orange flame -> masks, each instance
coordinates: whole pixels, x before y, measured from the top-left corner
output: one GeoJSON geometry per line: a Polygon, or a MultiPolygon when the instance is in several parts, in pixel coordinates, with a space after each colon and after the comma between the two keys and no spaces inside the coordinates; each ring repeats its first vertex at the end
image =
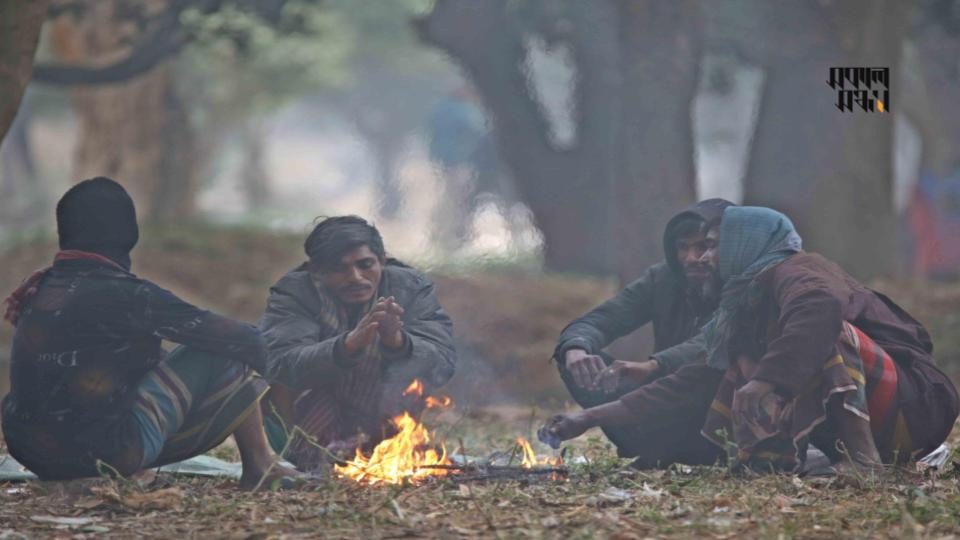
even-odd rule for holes
{"type": "Polygon", "coordinates": [[[424,392],[423,383],[418,379],[414,379],[403,392],[401,396],[413,395],[418,396],[422,396],[424,392]]]}
{"type": "Polygon", "coordinates": [[[432,447],[430,433],[419,423],[405,412],[391,420],[400,431],[397,435],[378,444],[369,458],[357,449],[355,458],[345,465],[335,467],[336,473],[363,483],[372,484],[399,484],[406,480],[417,482],[432,476],[443,476],[449,474],[450,470],[428,467],[434,465],[452,465],[442,444],[440,453],[432,447]]]}
{"type": "MultiPolygon", "coordinates": [[[[334,467],[338,474],[366,484],[399,484],[405,481],[419,482],[434,476],[444,476],[451,473],[449,469],[430,467],[440,465],[453,465],[447,456],[446,447],[441,444],[439,452],[431,442],[431,434],[420,422],[405,412],[390,420],[399,431],[396,435],[379,443],[368,458],[357,448],[354,459],[341,466],[334,467]]],[[[453,401],[447,396],[436,398],[428,396],[425,403],[427,408],[444,407],[452,405],[453,401]]],[[[402,394],[423,396],[423,384],[418,380],[414,380],[402,394]]]]}
{"type": "Polygon", "coordinates": [[[525,468],[534,468],[540,466],[559,466],[563,465],[562,457],[559,456],[554,459],[547,457],[538,457],[529,442],[522,437],[518,437],[516,441],[523,453],[522,466],[525,468]]]}
{"type": "Polygon", "coordinates": [[[438,397],[428,396],[425,401],[426,408],[445,408],[449,407],[453,405],[452,399],[448,396],[442,396],[438,397]]]}

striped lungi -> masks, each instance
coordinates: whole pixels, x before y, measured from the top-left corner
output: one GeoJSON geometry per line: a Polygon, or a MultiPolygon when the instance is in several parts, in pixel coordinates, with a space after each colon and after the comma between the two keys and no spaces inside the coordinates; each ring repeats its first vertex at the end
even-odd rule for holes
{"type": "Polygon", "coordinates": [[[149,373],[139,385],[134,410],[143,443],[143,456],[142,467],[153,467],[182,460],[206,452],[223,442],[255,408],[267,388],[266,382],[240,363],[190,348],[180,347],[171,353],[165,361],[149,373]]]}
{"type": "Polygon", "coordinates": [[[266,383],[241,363],[182,346],[174,351],[139,382],[133,403],[118,407],[114,413],[100,418],[85,420],[69,429],[57,418],[44,417],[20,425],[4,425],[9,453],[43,479],[58,480],[96,476],[113,471],[127,476],[143,469],[175,462],[200,454],[217,446],[239,426],[254,409],[266,389],[266,383]]]}
{"type": "Polygon", "coordinates": [[[303,470],[313,470],[325,462],[325,453],[320,447],[363,434],[369,441],[378,442],[391,430],[382,403],[384,388],[382,358],[372,347],[357,361],[356,365],[313,387],[292,395],[292,389],[278,383],[272,386],[263,410],[268,439],[272,448],[303,470]]]}

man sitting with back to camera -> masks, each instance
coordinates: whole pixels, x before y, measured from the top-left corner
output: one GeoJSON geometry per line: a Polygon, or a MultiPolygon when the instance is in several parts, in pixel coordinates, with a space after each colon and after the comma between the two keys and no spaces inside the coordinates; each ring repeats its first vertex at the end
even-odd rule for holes
{"type": "Polygon", "coordinates": [[[389,419],[405,410],[416,414],[423,407],[422,401],[402,394],[412,381],[420,379],[427,392],[446,383],[454,374],[456,357],[451,321],[436,299],[434,283],[423,274],[386,255],[382,237],[376,228],[358,216],[340,216],[323,219],[306,239],[304,248],[309,259],[284,276],[271,289],[267,309],[260,323],[269,349],[268,372],[273,386],[264,404],[268,439],[277,452],[287,449],[285,456],[301,469],[314,469],[326,463],[325,449],[340,453],[362,445],[370,448],[393,432],[389,419]]]}
{"type": "Polygon", "coordinates": [[[228,435],[234,435],[243,465],[240,488],[249,489],[279,481],[290,486],[301,475],[275,462],[265,439],[258,402],[267,384],[252,371],[263,371],[267,352],[259,329],[196,307],[131,272],[131,252],[140,237],[134,203],[120,184],[102,176],[74,185],[58,202],[56,213],[60,249],[51,267],[34,273],[7,300],[6,319],[16,326],[12,348],[11,390],[2,403],[2,424],[5,441],[12,456],[44,480],[61,480],[95,476],[112,471],[126,476],[198,455],[218,446],[228,435]],[[161,339],[182,345],[168,354],[161,346],[161,339]]]}

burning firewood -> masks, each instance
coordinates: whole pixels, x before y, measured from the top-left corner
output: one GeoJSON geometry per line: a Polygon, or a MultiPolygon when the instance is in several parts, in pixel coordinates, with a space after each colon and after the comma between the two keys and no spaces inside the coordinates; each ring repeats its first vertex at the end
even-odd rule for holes
{"type": "MultiPolygon", "coordinates": [[[[527,440],[521,437],[517,439],[517,444],[506,465],[494,464],[494,457],[482,462],[454,463],[449,456],[445,444],[433,442],[433,436],[419,420],[405,411],[391,420],[398,433],[391,438],[381,441],[368,456],[357,447],[353,460],[337,462],[333,468],[339,476],[372,485],[410,482],[417,483],[433,478],[449,477],[459,481],[483,480],[498,478],[518,478],[550,474],[552,478],[566,477],[567,470],[563,465],[563,455],[556,458],[538,457],[527,440]],[[515,457],[520,457],[520,466],[511,465],[515,457]]],[[[427,396],[424,400],[426,408],[447,408],[454,404],[448,396],[427,396]]],[[[423,397],[423,384],[415,379],[403,394],[423,397]]]]}

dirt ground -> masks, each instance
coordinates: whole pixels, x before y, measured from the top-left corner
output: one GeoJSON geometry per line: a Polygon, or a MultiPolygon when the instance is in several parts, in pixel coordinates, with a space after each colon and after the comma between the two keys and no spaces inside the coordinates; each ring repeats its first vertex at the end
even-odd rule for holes
{"type": "MultiPolygon", "coordinates": [[[[61,483],[0,484],[0,538],[47,538],[141,537],[164,538],[591,538],[835,538],[839,536],[881,538],[960,538],[960,462],[936,476],[920,475],[908,469],[892,470],[878,477],[815,482],[786,475],[752,477],[733,474],[724,467],[685,467],[645,472],[629,469],[627,460],[617,460],[598,432],[591,432],[573,443],[568,459],[584,456],[588,462],[572,466],[568,480],[504,480],[464,483],[444,479],[417,486],[368,487],[340,478],[318,481],[296,491],[240,493],[232,480],[174,478],[161,474],[150,486],[105,479],[61,483]]],[[[425,420],[455,452],[462,441],[466,454],[484,456],[495,450],[509,452],[517,435],[532,438],[532,431],[550,412],[502,407],[449,412],[425,420]]],[[[227,457],[234,451],[225,445],[216,452],[227,457]]]]}

